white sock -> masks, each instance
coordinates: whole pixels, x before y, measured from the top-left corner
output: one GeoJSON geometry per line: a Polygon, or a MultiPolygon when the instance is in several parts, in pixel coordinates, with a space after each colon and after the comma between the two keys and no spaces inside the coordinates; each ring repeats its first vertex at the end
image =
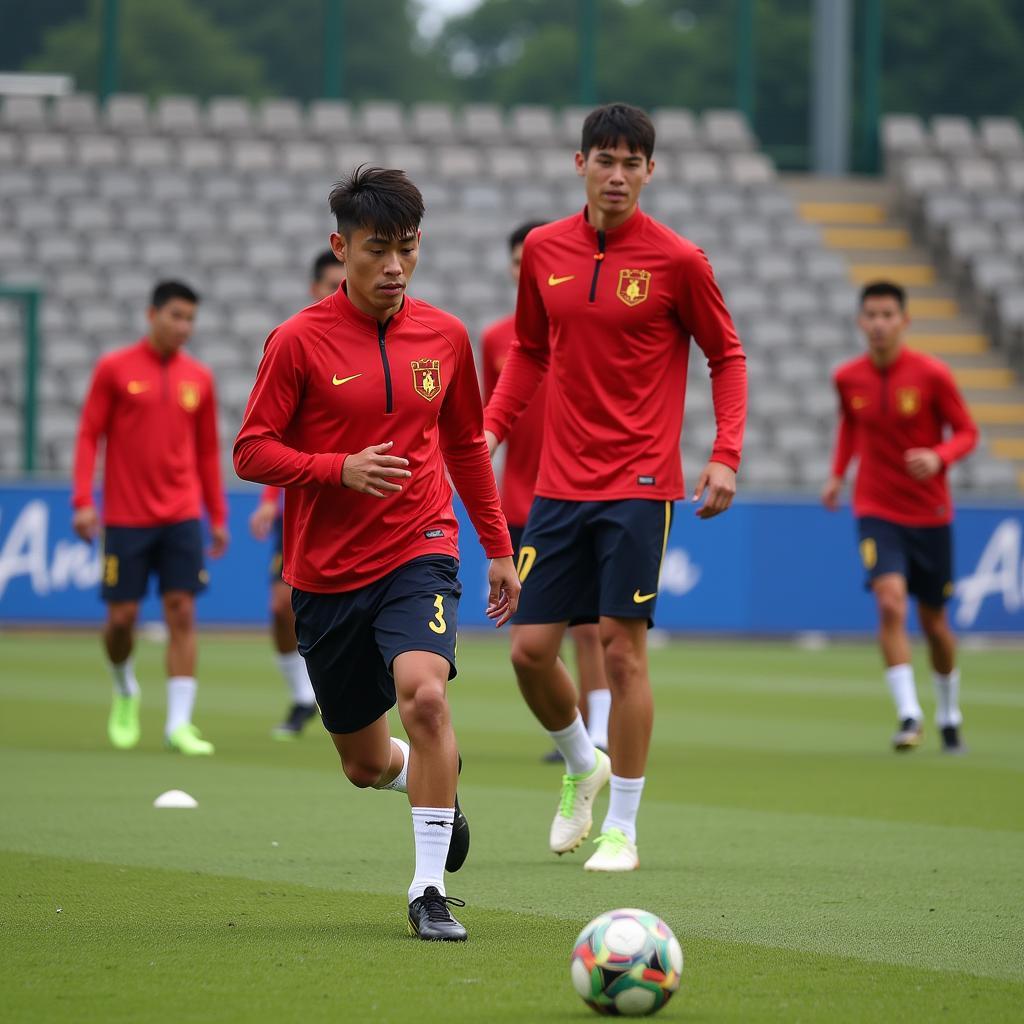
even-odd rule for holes
{"type": "Polygon", "coordinates": [[[904,664],[887,668],[886,677],[897,711],[897,716],[901,721],[910,718],[918,722],[923,721],[923,713],[917,697],[913,668],[910,664],[904,664]]]}
{"type": "MultiPolygon", "coordinates": [[[[408,767],[409,763],[409,745],[404,741],[392,736],[391,741],[392,746],[398,748],[403,758],[403,764],[397,776],[391,782],[375,788],[382,790],[390,790],[403,793],[407,792],[408,767]]],[[[394,757],[394,750],[392,750],[392,760],[394,757]]]]}
{"type": "Polygon", "coordinates": [[[611,701],[611,694],[609,689],[592,690],[588,695],[588,732],[594,744],[606,748],[608,744],[608,724],[611,701]]]}
{"type": "Polygon", "coordinates": [[[167,685],[167,713],[165,729],[165,735],[170,736],[179,726],[190,724],[197,688],[197,683],[194,677],[176,676],[168,678],[167,685]]]}
{"type": "Polygon", "coordinates": [[[304,660],[297,650],[284,654],[277,654],[278,666],[288,686],[295,704],[311,706],[317,702],[304,660]]]}
{"type": "Polygon", "coordinates": [[[572,775],[587,774],[595,768],[597,761],[595,748],[585,726],[581,715],[577,712],[575,719],[567,728],[548,733],[565,760],[567,773],[572,775]]]}
{"type": "Polygon", "coordinates": [[[119,695],[125,697],[139,695],[140,689],[134,670],[133,658],[129,656],[126,660],[119,664],[110,661],[109,665],[113,680],[115,689],[119,695]]]}
{"type": "Polygon", "coordinates": [[[409,890],[409,903],[421,896],[428,886],[435,886],[442,895],[446,894],[443,877],[452,831],[454,808],[411,807],[415,846],[415,875],[409,890]]]}
{"type": "Polygon", "coordinates": [[[636,842],[636,820],[645,781],[645,777],[633,778],[625,778],[612,774],[610,781],[610,799],[608,811],[602,826],[602,833],[612,828],[619,828],[631,841],[636,842]]]}
{"type": "Polygon", "coordinates": [[[950,726],[959,727],[962,723],[963,717],[959,707],[959,694],[960,674],[958,669],[954,668],[947,676],[937,672],[933,675],[936,698],[936,722],[939,728],[950,726]]]}

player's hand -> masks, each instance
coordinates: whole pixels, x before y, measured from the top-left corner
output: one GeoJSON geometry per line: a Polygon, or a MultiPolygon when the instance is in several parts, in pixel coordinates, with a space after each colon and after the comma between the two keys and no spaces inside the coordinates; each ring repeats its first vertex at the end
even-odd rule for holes
{"type": "Polygon", "coordinates": [[[910,476],[916,480],[925,480],[939,473],[943,465],[942,458],[931,448],[914,448],[906,451],[904,457],[907,470],[910,476]]]}
{"type": "Polygon", "coordinates": [[[211,558],[219,558],[223,556],[227,549],[229,542],[229,533],[226,526],[211,526],[211,544],[207,552],[211,558]]]}
{"type": "Polygon", "coordinates": [[[280,514],[280,509],[277,501],[271,502],[261,502],[249,519],[250,532],[255,539],[261,541],[265,540],[269,535],[274,523],[280,514]]]}
{"type": "Polygon", "coordinates": [[[488,618],[495,620],[496,629],[502,627],[515,612],[518,606],[521,584],[512,557],[508,557],[493,559],[490,564],[488,573],[489,589],[488,604],[486,613],[488,618]]]}
{"type": "Polygon", "coordinates": [[[836,511],[839,506],[839,497],[842,489],[843,483],[842,479],[836,476],[831,476],[824,486],[821,492],[821,500],[824,506],[830,511],[836,511]]]}
{"type": "Polygon", "coordinates": [[[342,472],[342,484],[351,489],[383,499],[390,494],[400,492],[403,488],[395,481],[409,478],[412,473],[405,468],[409,465],[408,459],[388,454],[395,443],[389,442],[371,446],[358,453],[350,455],[345,459],[342,472]]]}
{"type": "Polygon", "coordinates": [[[730,507],[736,491],[736,472],[721,463],[710,461],[703,470],[691,501],[697,504],[704,495],[704,502],[696,511],[697,517],[706,520],[719,515],[730,507]]]}
{"type": "Polygon", "coordinates": [[[99,516],[95,507],[90,506],[77,509],[73,512],[72,527],[78,538],[90,543],[94,541],[99,533],[99,516]]]}
{"type": "Polygon", "coordinates": [[[495,434],[489,430],[485,430],[484,434],[488,448],[488,452],[492,457],[499,444],[499,442],[495,434]]]}

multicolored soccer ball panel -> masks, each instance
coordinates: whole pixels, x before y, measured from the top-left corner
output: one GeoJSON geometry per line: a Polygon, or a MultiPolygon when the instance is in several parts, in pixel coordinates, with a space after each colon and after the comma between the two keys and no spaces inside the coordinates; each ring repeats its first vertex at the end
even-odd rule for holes
{"type": "Polygon", "coordinates": [[[653,1013],[665,1005],[679,986],[683,967],[683,954],[679,943],[671,930],[657,915],[638,909],[624,908],[602,914],[587,925],[577,938],[571,960],[571,974],[574,987],[583,1000],[598,1013],[609,1015],[639,1016],[653,1013]]]}

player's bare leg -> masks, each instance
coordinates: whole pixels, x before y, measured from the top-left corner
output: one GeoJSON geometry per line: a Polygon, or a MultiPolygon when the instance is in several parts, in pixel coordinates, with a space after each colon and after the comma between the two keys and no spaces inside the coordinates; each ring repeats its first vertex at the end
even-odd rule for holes
{"type": "Polygon", "coordinates": [[[213,745],[201,738],[198,730],[191,722],[197,687],[195,675],[197,656],[197,645],[195,625],[195,599],[192,593],[185,591],[168,591],[163,596],[164,617],[168,628],[168,638],[166,654],[167,682],[167,715],[165,727],[165,739],[171,749],[190,755],[211,755],[214,751],[213,745]]]}
{"type": "Polygon", "coordinates": [[[449,671],[448,659],[432,652],[412,651],[398,654],[392,666],[400,716],[410,740],[408,791],[412,815],[416,857],[415,874],[409,889],[409,928],[411,933],[425,939],[464,940],[467,932],[451,915],[447,905],[443,871],[460,868],[468,851],[469,831],[456,797],[459,758],[446,693],[449,671]]]}
{"type": "Polygon", "coordinates": [[[113,746],[119,749],[130,749],[137,745],[140,736],[139,715],[139,686],[135,676],[132,656],[139,603],[135,601],[108,602],[107,619],[103,634],[103,641],[110,665],[114,686],[114,693],[108,721],[108,736],[113,746]]]}
{"type": "Polygon", "coordinates": [[[608,751],[608,729],[611,699],[611,694],[605,673],[604,654],[598,625],[589,623],[571,627],[570,631],[575,647],[580,699],[580,709],[592,740],[601,749],[608,751]]]}
{"type": "Polygon", "coordinates": [[[277,654],[278,667],[287,684],[292,700],[287,716],[272,732],[275,739],[290,740],[300,735],[304,727],[317,713],[315,696],[305,663],[297,649],[294,612],[291,603],[291,587],[281,579],[271,585],[270,594],[271,634],[277,654]]]}
{"type": "Polygon", "coordinates": [[[330,734],[340,758],[343,771],[350,782],[358,788],[387,788],[406,767],[406,744],[392,740],[386,714],[369,725],[352,733],[330,734]]]}
{"type": "Polygon", "coordinates": [[[879,622],[879,642],[886,667],[886,678],[896,707],[899,727],[892,740],[895,749],[901,751],[912,750],[921,743],[923,714],[917,696],[911,659],[911,649],[907,626],[908,602],[906,579],[898,573],[885,573],[875,578],[871,584],[875,596],[879,622]]]}
{"type": "Polygon", "coordinates": [[[653,701],[649,678],[646,643],[647,623],[645,619],[626,619],[602,616],[599,627],[605,658],[605,670],[612,696],[609,730],[609,746],[612,768],[609,809],[597,840],[598,850],[584,865],[588,871],[627,871],[639,866],[636,844],[636,820],[645,779],[644,774],[653,726],[653,701]]]}
{"type": "Polygon", "coordinates": [[[592,801],[610,777],[610,763],[606,754],[597,750],[591,740],[578,709],[576,688],[558,652],[567,625],[563,623],[512,626],[511,657],[521,692],[534,715],[547,730],[565,760],[566,772],[563,776],[559,804],[550,829],[549,848],[558,855],[576,850],[592,829],[592,801]]]}
{"type": "Polygon", "coordinates": [[[963,719],[959,704],[960,675],[956,665],[956,643],[954,634],[949,624],[945,608],[930,606],[918,603],[918,614],[920,623],[928,644],[936,695],[936,723],[940,732],[943,750],[948,753],[960,753],[964,751],[959,732],[963,719]]]}

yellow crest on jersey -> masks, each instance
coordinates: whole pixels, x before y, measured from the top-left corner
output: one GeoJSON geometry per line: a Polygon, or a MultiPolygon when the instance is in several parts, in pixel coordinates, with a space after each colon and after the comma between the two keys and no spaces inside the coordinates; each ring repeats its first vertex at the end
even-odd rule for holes
{"type": "Polygon", "coordinates": [[[906,416],[911,416],[919,411],[921,403],[919,389],[915,387],[904,387],[897,389],[896,393],[897,401],[897,407],[901,415],[906,416]]]}
{"type": "Polygon", "coordinates": [[[179,402],[182,408],[187,412],[194,412],[200,403],[200,389],[197,383],[190,381],[182,381],[179,383],[178,394],[179,402]]]}
{"type": "Polygon", "coordinates": [[[620,269],[616,295],[625,304],[630,307],[638,305],[647,300],[649,293],[649,286],[652,274],[646,270],[620,269]]]}
{"type": "Polygon", "coordinates": [[[415,392],[428,401],[432,401],[441,391],[441,381],[439,369],[440,362],[436,359],[419,359],[411,362],[415,392]]]}

